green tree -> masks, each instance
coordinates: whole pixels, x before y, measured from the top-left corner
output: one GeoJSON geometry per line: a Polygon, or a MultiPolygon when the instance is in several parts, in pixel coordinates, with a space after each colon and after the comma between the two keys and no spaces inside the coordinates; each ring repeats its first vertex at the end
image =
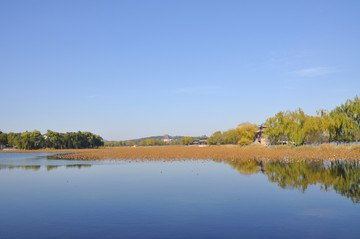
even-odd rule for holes
{"type": "Polygon", "coordinates": [[[322,127],[322,123],[323,119],[320,117],[314,116],[316,117],[310,116],[308,116],[304,125],[305,131],[305,138],[304,142],[307,144],[321,143],[325,141],[327,141],[327,137],[325,136],[325,132],[322,127]]]}
{"type": "Polygon", "coordinates": [[[345,127],[348,130],[344,130],[345,136],[346,134],[347,141],[354,141],[358,142],[360,135],[360,100],[357,95],[354,99],[354,100],[349,99],[344,103],[346,104],[341,105],[341,111],[344,112],[346,120],[345,121],[345,127]]]}
{"type": "Polygon", "coordinates": [[[193,144],[194,138],[189,136],[184,136],[186,137],[182,137],[181,140],[181,144],[185,145],[189,145],[193,144]]]}
{"type": "Polygon", "coordinates": [[[223,139],[223,133],[222,135],[221,131],[217,131],[215,132],[208,138],[207,143],[207,144],[212,145],[223,144],[224,140],[223,139]]]}
{"type": "MultiPolygon", "coordinates": [[[[46,138],[45,140],[45,144],[47,148],[62,149],[66,148],[65,145],[66,145],[65,142],[64,136],[61,134],[60,133],[49,130],[48,130],[46,134],[45,133],[46,138]]],[[[77,148],[75,145],[74,148],[77,148]]]]}
{"type": "Polygon", "coordinates": [[[8,138],[7,140],[8,135],[7,134],[2,132],[1,130],[0,133],[0,148],[5,147],[7,144],[8,146],[8,138]]]}
{"type": "Polygon", "coordinates": [[[20,138],[21,140],[20,133],[17,133],[11,132],[7,134],[8,138],[7,136],[8,144],[9,146],[13,148],[20,148],[21,145],[20,138]]]}
{"type": "Polygon", "coordinates": [[[40,131],[35,130],[35,131],[30,132],[30,141],[31,149],[38,149],[43,148],[45,140],[43,135],[42,135],[40,131]]]}
{"type": "Polygon", "coordinates": [[[165,142],[161,140],[151,139],[147,139],[145,140],[144,140],[140,142],[139,143],[140,146],[148,146],[163,145],[165,144],[165,142]]]}
{"type": "Polygon", "coordinates": [[[178,140],[173,140],[173,142],[172,140],[170,144],[173,145],[180,145],[180,141],[178,140]]]}
{"type": "MultiPolygon", "coordinates": [[[[305,114],[301,108],[293,111],[280,112],[266,121],[267,127],[264,132],[272,144],[278,144],[283,141],[287,141],[296,145],[302,145],[305,143],[318,143],[323,141],[325,137],[325,128],[328,127],[328,122],[324,122],[323,118],[316,116],[310,116],[305,114]]],[[[326,111],[322,111],[321,114],[326,115],[326,111]]]]}
{"type": "Polygon", "coordinates": [[[290,121],[288,116],[288,112],[282,112],[282,111],[278,113],[273,117],[268,118],[266,121],[267,128],[265,129],[264,133],[268,138],[271,144],[278,144],[282,142],[283,141],[288,141],[289,139],[288,133],[289,131],[288,129],[290,121]]]}
{"type": "Polygon", "coordinates": [[[231,130],[224,131],[223,134],[223,143],[226,144],[237,144],[240,139],[239,131],[236,129],[229,129],[231,130]]]}

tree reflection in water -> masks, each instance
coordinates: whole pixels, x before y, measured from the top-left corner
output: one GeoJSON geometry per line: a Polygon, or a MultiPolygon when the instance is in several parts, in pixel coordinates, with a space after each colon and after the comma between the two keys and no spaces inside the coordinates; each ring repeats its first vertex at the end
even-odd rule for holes
{"type": "MultiPolygon", "coordinates": [[[[355,203],[360,203],[360,190],[359,186],[360,182],[360,165],[359,161],[327,161],[323,160],[315,161],[275,161],[239,160],[225,160],[226,163],[230,165],[242,175],[248,175],[260,173],[267,175],[269,181],[275,183],[280,187],[284,189],[296,189],[304,193],[307,189],[309,185],[314,185],[319,184],[321,190],[327,191],[334,190],[339,194],[351,199],[355,203]]],[[[73,168],[78,168],[78,169],[91,167],[91,164],[69,164],[67,165],[0,165],[0,170],[10,170],[18,168],[28,170],[38,170],[43,167],[49,171],[60,167],[73,168]]]]}
{"type": "Polygon", "coordinates": [[[31,170],[36,171],[40,169],[42,167],[39,165],[0,165],[0,170],[8,169],[9,170],[17,169],[19,168],[27,170],[31,170]]]}
{"type": "Polygon", "coordinates": [[[73,164],[69,165],[0,165],[0,170],[8,169],[6,170],[21,169],[37,171],[42,167],[47,169],[47,171],[49,171],[64,166],[67,168],[78,168],[78,169],[91,167],[93,165],[89,164],[73,164]]]}
{"type": "Polygon", "coordinates": [[[250,161],[246,160],[247,161],[225,161],[229,164],[241,174],[246,175],[255,174],[261,172],[267,175],[269,181],[278,184],[281,188],[288,189],[297,189],[304,193],[310,185],[320,184],[320,189],[327,191],[334,190],[338,193],[351,199],[353,203],[360,203],[360,191],[359,187],[360,179],[360,169],[358,161],[315,161],[295,161],[291,162],[277,161],[261,161],[259,162],[254,160],[250,161]]]}
{"type": "Polygon", "coordinates": [[[224,161],[227,163],[231,165],[233,169],[235,169],[242,175],[247,175],[256,174],[260,172],[262,168],[261,166],[263,166],[258,161],[252,160],[232,160],[230,161],[224,161]]]}

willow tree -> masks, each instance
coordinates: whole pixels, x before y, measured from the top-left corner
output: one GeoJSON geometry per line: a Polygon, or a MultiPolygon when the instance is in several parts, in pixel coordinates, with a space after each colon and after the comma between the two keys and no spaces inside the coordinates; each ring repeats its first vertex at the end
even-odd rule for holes
{"type": "Polygon", "coordinates": [[[323,139],[323,134],[321,118],[307,115],[304,112],[300,107],[298,110],[292,111],[280,112],[273,117],[269,118],[266,122],[267,127],[264,132],[267,136],[271,143],[277,144],[283,141],[288,141],[296,145],[301,145],[305,143],[312,143],[321,142],[323,139]]]}
{"type": "Polygon", "coordinates": [[[342,109],[344,113],[346,116],[346,126],[347,126],[349,130],[348,134],[351,138],[351,139],[356,141],[357,144],[360,136],[360,100],[357,95],[354,99],[355,100],[348,99],[344,105],[342,105],[342,109]]]}
{"type": "Polygon", "coordinates": [[[289,117],[288,123],[289,121],[288,126],[286,130],[289,138],[289,140],[297,145],[301,145],[304,143],[306,136],[307,127],[304,126],[309,125],[305,123],[308,119],[308,116],[303,112],[301,108],[297,110],[292,112],[288,112],[288,119],[289,117]]]}
{"type": "Polygon", "coordinates": [[[320,121],[320,130],[321,130],[323,134],[325,139],[330,143],[335,137],[335,131],[336,133],[335,126],[335,121],[330,112],[327,110],[322,109],[322,110],[317,111],[317,113],[321,120],[320,121]]]}
{"type": "Polygon", "coordinates": [[[354,124],[352,119],[349,115],[348,106],[349,105],[343,104],[342,105],[337,107],[333,110],[330,112],[330,116],[332,119],[334,123],[334,139],[335,141],[348,142],[352,141],[354,137],[353,136],[353,132],[354,124]]]}
{"type": "Polygon", "coordinates": [[[326,134],[323,128],[323,120],[321,117],[317,116],[307,116],[304,127],[305,129],[305,139],[304,143],[310,144],[315,143],[320,143],[324,142],[328,140],[326,136],[326,134]]]}
{"type": "Polygon", "coordinates": [[[271,144],[278,144],[282,142],[283,141],[288,141],[289,137],[288,136],[289,131],[288,129],[289,121],[288,112],[285,112],[281,111],[278,113],[273,117],[268,118],[266,121],[266,125],[267,127],[264,132],[271,144]]]}

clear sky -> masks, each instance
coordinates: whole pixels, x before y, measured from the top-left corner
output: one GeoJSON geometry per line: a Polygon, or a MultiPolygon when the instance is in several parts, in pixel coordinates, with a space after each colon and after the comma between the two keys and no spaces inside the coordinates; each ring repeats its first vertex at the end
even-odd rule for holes
{"type": "Polygon", "coordinates": [[[18,132],[37,129],[44,133],[49,129],[60,132],[75,131],[90,131],[110,140],[120,140],[164,134],[197,136],[205,134],[209,135],[218,130],[227,130],[242,122],[261,123],[281,110],[294,110],[300,106],[307,114],[315,114],[317,109],[331,109],[360,93],[360,0],[258,1],[165,0],[123,1],[30,1],[2,0],[0,7],[0,130],[18,132]]]}

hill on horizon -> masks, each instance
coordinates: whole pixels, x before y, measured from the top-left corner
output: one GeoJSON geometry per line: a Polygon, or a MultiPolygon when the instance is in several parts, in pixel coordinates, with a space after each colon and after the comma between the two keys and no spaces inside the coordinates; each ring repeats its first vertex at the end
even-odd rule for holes
{"type": "Polygon", "coordinates": [[[127,140],[124,141],[136,141],[138,143],[140,142],[148,139],[163,140],[167,138],[171,139],[172,140],[179,140],[179,141],[185,136],[171,136],[166,134],[162,136],[152,136],[135,139],[127,140]]]}

